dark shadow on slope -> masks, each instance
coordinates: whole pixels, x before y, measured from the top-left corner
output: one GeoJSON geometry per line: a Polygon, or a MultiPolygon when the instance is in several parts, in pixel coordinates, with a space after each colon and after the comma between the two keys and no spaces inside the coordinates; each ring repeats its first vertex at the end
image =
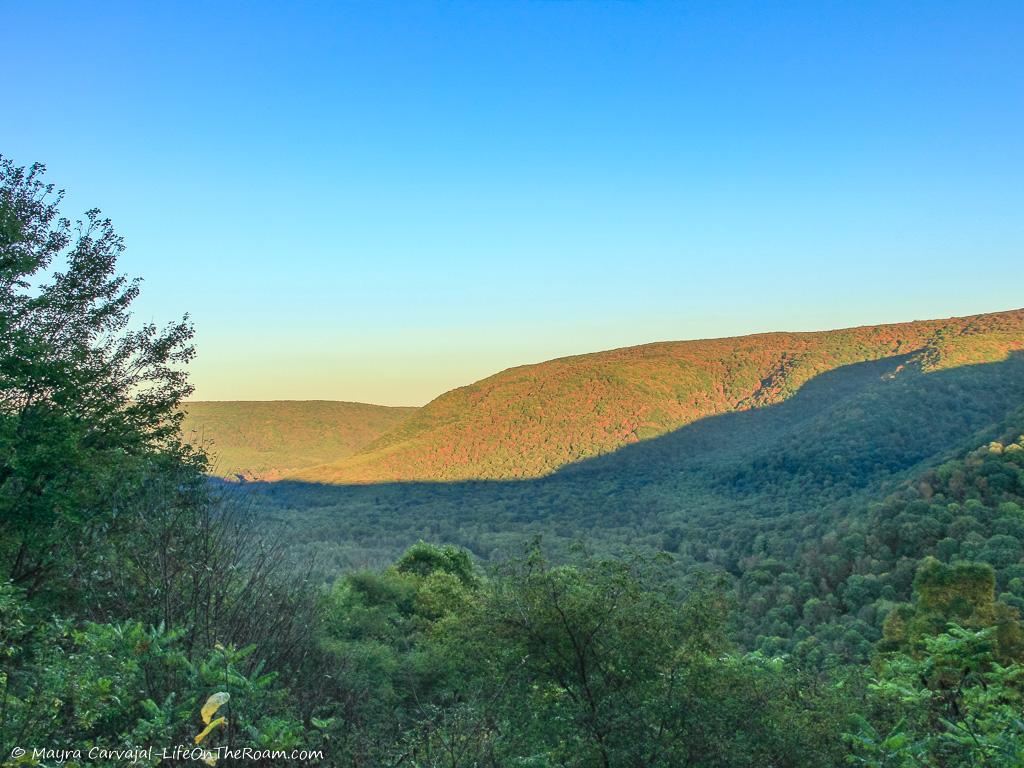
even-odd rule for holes
{"type": "MultiPolygon", "coordinates": [[[[846,366],[814,378],[789,399],[777,405],[709,417],[661,436],[567,467],[548,477],[533,480],[387,483],[361,486],[336,486],[295,482],[253,483],[243,487],[248,498],[265,520],[283,523],[282,532],[296,542],[299,556],[318,555],[329,569],[383,563],[418,538],[462,544],[486,559],[516,553],[524,539],[539,533],[557,548],[583,536],[600,549],[632,545],[670,549],[698,561],[714,561],[725,540],[733,552],[767,537],[781,542],[780,530],[820,528],[878,498],[929,465],[986,439],[979,432],[996,427],[1024,402],[1024,353],[1015,353],[1006,360],[923,374],[900,357],[846,366]]],[[[771,556],[786,557],[785,545],[779,543],[771,556]]]]}
{"type": "MultiPolygon", "coordinates": [[[[759,446],[786,438],[798,439],[801,427],[882,382],[909,364],[913,356],[908,354],[848,365],[820,374],[803,385],[793,396],[779,403],[748,410],[729,412],[704,418],[657,437],[628,445],[615,451],[568,465],[555,474],[570,476],[582,472],[625,471],[662,465],[667,467],[688,465],[694,462],[704,465],[720,460],[722,456],[738,457],[757,450],[759,446]]],[[[920,373],[903,369],[901,375],[920,373]]]]}

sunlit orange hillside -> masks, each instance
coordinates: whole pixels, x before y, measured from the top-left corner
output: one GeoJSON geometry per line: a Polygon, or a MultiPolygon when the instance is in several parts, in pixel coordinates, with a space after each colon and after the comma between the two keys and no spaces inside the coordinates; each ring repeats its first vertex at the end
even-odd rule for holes
{"type": "Polygon", "coordinates": [[[852,363],[910,354],[926,370],[1005,358],[1010,351],[1024,349],[1024,309],[994,314],[810,333],[772,333],[725,339],[658,343],[570,357],[511,369],[440,396],[352,456],[291,473],[295,479],[335,483],[540,477],[568,464],[653,437],[709,415],[764,406],[784,400],[815,375],[852,363]]]}

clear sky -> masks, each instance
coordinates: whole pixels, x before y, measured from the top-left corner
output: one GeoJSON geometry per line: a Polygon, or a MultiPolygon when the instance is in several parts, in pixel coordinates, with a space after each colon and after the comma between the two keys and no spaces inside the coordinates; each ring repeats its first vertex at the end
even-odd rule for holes
{"type": "Polygon", "coordinates": [[[190,311],[197,326],[197,399],[342,399],[414,405],[508,366],[635,343],[774,330],[804,330],[995,311],[1024,305],[1024,2],[612,2],[117,3],[1,2],[0,151],[20,163],[44,161],[75,212],[99,205],[129,241],[123,270],[146,278],[138,317],[162,321],[190,311]]]}

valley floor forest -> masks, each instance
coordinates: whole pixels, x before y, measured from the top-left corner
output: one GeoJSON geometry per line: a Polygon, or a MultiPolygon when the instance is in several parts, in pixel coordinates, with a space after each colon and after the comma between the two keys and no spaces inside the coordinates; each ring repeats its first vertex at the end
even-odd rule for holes
{"type": "Polygon", "coordinates": [[[0,761],[4,766],[128,765],[110,755],[156,747],[136,764],[279,765],[293,762],[366,768],[832,768],[1021,768],[1024,751],[1024,311],[836,331],[647,345],[507,370],[412,410],[339,403],[191,404],[192,327],[187,317],[164,326],[136,323],[130,311],[141,285],[118,272],[124,241],[96,209],[73,223],[42,166],[21,167],[0,157],[0,761]],[[158,751],[177,745],[196,751],[164,758],[158,751]]]}

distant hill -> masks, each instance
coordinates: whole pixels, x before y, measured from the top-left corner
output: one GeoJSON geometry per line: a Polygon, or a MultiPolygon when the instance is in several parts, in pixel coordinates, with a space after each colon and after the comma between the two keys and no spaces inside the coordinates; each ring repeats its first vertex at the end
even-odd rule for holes
{"type": "Polygon", "coordinates": [[[374,483],[391,481],[539,478],[571,464],[666,434],[709,416],[754,409],[786,401],[811,379],[846,365],[899,357],[923,373],[970,364],[1004,360],[1013,351],[1024,349],[1024,309],[985,315],[809,333],[771,333],[712,340],[657,343],[571,357],[509,369],[471,385],[444,394],[348,456],[289,473],[289,478],[322,483],[374,483]]]}
{"type": "Polygon", "coordinates": [[[358,451],[409,417],[417,408],[392,407],[337,401],[199,401],[186,403],[183,433],[188,441],[205,447],[213,459],[212,473],[224,477],[240,476],[271,480],[301,469],[346,457],[358,451]]]}

